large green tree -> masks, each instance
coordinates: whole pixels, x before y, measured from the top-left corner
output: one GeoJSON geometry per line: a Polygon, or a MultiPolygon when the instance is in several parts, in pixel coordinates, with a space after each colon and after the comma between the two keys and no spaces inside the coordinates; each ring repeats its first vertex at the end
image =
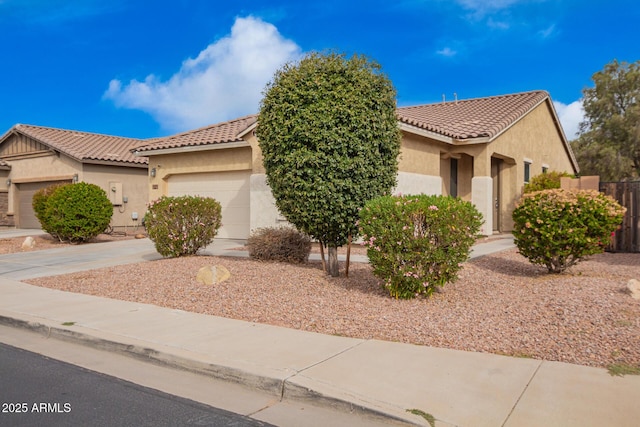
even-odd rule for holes
{"type": "Polygon", "coordinates": [[[580,136],[572,144],[583,175],[600,175],[602,180],[619,180],[640,176],[640,60],[633,63],[619,62],[615,60],[593,75],[594,86],[583,90],[583,104],[585,119],[580,126],[580,136]]]}
{"type": "Polygon", "coordinates": [[[350,236],[357,236],[358,230],[356,223],[359,211],[369,199],[391,192],[396,182],[400,137],[396,114],[396,91],[387,76],[382,73],[380,65],[363,56],[355,55],[350,58],[338,53],[310,53],[297,63],[290,63],[278,70],[264,92],[256,132],[262,152],[268,183],[275,198],[277,207],[290,223],[319,241],[324,247],[328,247],[328,273],[338,277],[337,248],[346,244],[350,236]]]}

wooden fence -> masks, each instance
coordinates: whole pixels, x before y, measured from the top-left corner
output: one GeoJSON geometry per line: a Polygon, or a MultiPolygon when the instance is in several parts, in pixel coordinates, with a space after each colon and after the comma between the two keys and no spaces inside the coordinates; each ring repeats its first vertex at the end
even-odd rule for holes
{"type": "Polygon", "coordinates": [[[607,249],[613,252],[640,252],[640,181],[634,181],[630,182],[600,182],[599,188],[601,192],[614,198],[623,206],[627,209],[621,227],[612,238],[610,245],[607,249]]]}

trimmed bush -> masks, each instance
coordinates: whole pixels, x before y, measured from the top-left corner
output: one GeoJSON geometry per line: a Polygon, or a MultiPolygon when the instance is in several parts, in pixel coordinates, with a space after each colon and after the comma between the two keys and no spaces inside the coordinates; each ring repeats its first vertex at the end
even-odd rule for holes
{"type": "Polygon", "coordinates": [[[205,247],[211,243],[216,235],[221,224],[221,206],[215,199],[196,196],[190,196],[170,197],[164,196],[150,204],[144,219],[144,223],[149,237],[154,243],[157,251],[164,257],[177,257],[196,254],[198,250],[205,247]]]}
{"type": "Polygon", "coordinates": [[[275,261],[295,263],[304,263],[308,261],[311,248],[311,240],[309,236],[291,227],[268,227],[258,229],[251,233],[247,241],[247,246],[250,257],[256,259],[266,261],[275,261]]]}
{"type": "Polygon", "coordinates": [[[385,281],[384,285],[392,297],[406,299],[422,294],[429,296],[435,289],[455,280],[462,263],[468,259],[470,249],[475,242],[482,220],[482,216],[471,203],[455,198],[442,196],[411,195],[407,196],[384,196],[371,200],[360,212],[360,228],[374,274],[385,281]]]}
{"type": "Polygon", "coordinates": [[[548,189],[559,189],[561,186],[561,177],[568,177],[573,178],[574,176],[568,173],[564,172],[551,171],[549,172],[543,173],[535,176],[531,178],[529,182],[524,187],[524,193],[528,193],[536,191],[540,191],[548,189]]]}
{"type": "Polygon", "coordinates": [[[46,214],[46,207],[48,199],[55,190],[64,185],[73,185],[70,183],[68,184],[53,184],[47,187],[40,189],[34,193],[32,200],[32,204],[36,218],[39,220],[42,230],[57,238],[59,237],[53,233],[51,229],[50,223],[46,214]]]}
{"type": "Polygon", "coordinates": [[[52,189],[48,196],[46,191],[34,199],[34,209],[41,212],[39,218],[44,230],[60,240],[75,243],[85,242],[95,237],[106,229],[110,222],[113,214],[113,207],[104,190],[97,185],[83,182],[79,183],[62,185],[52,189]]]}
{"type": "Polygon", "coordinates": [[[611,235],[620,224],[626,209],[610,197],[596,191],[553,189],[524,194],[513,212],[514,228],[513,233],[519,252],[533,264],[546,266],[550,273],[560,273],[590,255],[603,252],[609,241],[611,235]]]}

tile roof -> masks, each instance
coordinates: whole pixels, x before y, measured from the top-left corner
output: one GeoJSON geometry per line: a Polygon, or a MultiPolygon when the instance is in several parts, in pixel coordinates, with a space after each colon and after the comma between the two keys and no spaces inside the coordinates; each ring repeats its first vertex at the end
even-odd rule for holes
{"type": "Polygon", "coordinates": [[[455,139],[466,139],[483,137],[494,138],[550,96],[545,90],[528,92],[474,99],[462,100],[408,107],[401,107],[397,109],[398,118],[400,122],[455,139]]]}
{"type": "Polygon", "coordinates": [[[18,132],[44,144],[81,162],[101,162],[143,165],[148,164],[148,159],[135,156],[129,150],[134,146],[139,144],[145,140],[84,132],[20,124],[16,124],[0,141],[13,132],[18,132]]]}
{"type": "Polygon", "coordinates": [[[150,143],[137,146],[133,151],[140,153],[150,151],[186,147],[204,146],[206,145],[245,141],[237,136],[256,122],[258,116],[254,114],[229,121],[209,126],[167,137],[158,139],[150,143]]]}
{"type": "MultiPolygon", "coordinates": [[[[465,139],[486,137],[491,139],[515,123],[533,108],[549,97],[546,91],[533,91],[521,93],[440,103],[398,108],[397,113],[399,122],[455,139],[465,139]]],[[[254,114],[236,119],[148,142],[135,147],[134,152],[139,155],[151,151],[187,147],[192,147],[243,141],[238,135],[257,122],[258,115],[254,114]]]]}

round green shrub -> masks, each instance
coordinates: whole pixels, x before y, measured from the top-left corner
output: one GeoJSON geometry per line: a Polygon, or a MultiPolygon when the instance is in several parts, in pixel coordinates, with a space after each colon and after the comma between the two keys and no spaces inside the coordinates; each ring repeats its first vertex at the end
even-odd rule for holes
{"type": "Polygon", "coordinates": [[[482,223],[482,216],[472,204],[457,198],[441,196],[415,195],[406,196],[384,196],[371,200],[360,212],[359,225],[365,244],[368,248],[367,253],[375,275],[385,281],[385,287],[393,297],[405,299],[412,298],[420,294],[429,295],[437,288],[456,280],[461,264],[467,260],[482,223]]]}
{"type": "Polygon", "coordinates": [[[63,185],[56,188],[47,196],[43,194],[44,202],[40,196],[34,203],[41,209],[41,204],[45,204],[42,216],[44,222],[43,227],[48,232],[62,241],[77,243],[88,241],[104,231],[110,223],[113,213],[113,207],[104,190],[97,185],[82,182],[80,183],[63,185]]]}
{"type": "Polygon", "coordinates": [[[164,257],[177,257],[196,254],[198,250],[205,247],[211,243],[216,235],[221,224],[221,205],[215,199],[197,196],[186,196],[172,197],[164,196],[150,204],[144,219],[144,223],[149,237],[154,243],[157,251],[164,257]]]}
{"type": "Polygon", "coordinates": [[[524,194],[513,212],[514,228],[513,233],[518,251],[533,264],[546,266],[550,273],[560,273],[590,255],[603,252],[609,241],[611,235],[620,224],[626,209],[610,197],[596,191],[551,189],[524,194]]]}
{"type": "Polygon", "coordinates": [[[39,220],[42,230],[57,238],[59,237],[52,231],[49,220],[46,214],[46,208],[48,199],[55,190],[64,185],[73,185],[70,183],[68,184],[53,184],[35,192],[32,198],[32,204],[36,218],[39,220]]]}
{"type": "Polygon", "coordinates": [[[292,227],[269,227],[258,229],[252,232],[248,239],[246,244],[250,257],[256,259],[266,261],[273,261],[297,263],[304,263],[308,261],[311,248],[311,240],[309,236],[299,231],[292,227]]]}
{"type": "Polygon", "coordinates": [[[528,193],[536,191],[540,191],[548,189],[559,189],[561,186],[561,177],[568,177],[573,178],[574,176],[568,173],[564,172],[551,171],[549,172],[543,173],[535,176],[531,178],[529,182],[524,187],[524,193],[528,193]]]}

